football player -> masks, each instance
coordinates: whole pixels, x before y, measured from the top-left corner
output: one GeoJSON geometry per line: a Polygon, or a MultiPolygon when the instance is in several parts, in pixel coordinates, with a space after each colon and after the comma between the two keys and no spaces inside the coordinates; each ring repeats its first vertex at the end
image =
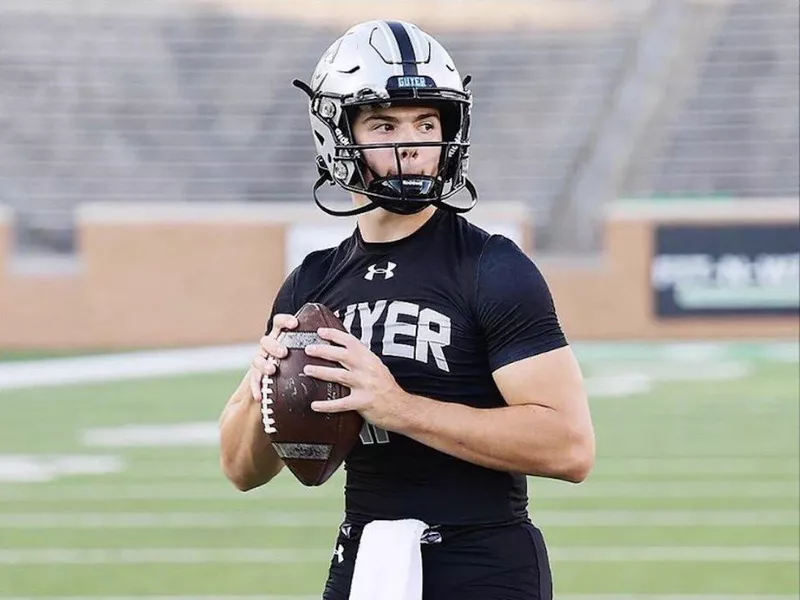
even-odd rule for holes
{"type": "Polygon", "coordinates": [[[374,20],[353,26],[324,53],[309,83],[295,82],[307,95],[320,177],[312,192],[317,205],[332,215],[359,215],[354,233],[337,247],[311,253],[285,280],[275,299],[267,329],[249,373],[229,401],[221,418],[222,466],[229,479],[242,491],[260,486],[275,476],[282,466],[263,429],[259,403],[262,377],[275,373],[275,362],[287,354],[277,335],[298,325],[292,315],[306,302],[320,302],[334,310],[350,333],[321,328],[319,336],[331,343],[308,346],[306,353],[338,362],[340,368],[307,367],[307,375],[350,387],[350,396],[313,405],[320,412],[357,410],[366,420],[360,443],[346,459],[345,520],[340,529],[323,599],[345,600],[351,592],[359,545],[370,522],[421,522],[422,597],[426,600],[551,599],[551,575],[544,538],[527,513],[526,475],[582,482],[593,467],[595,452],[594,432],[580,368],[560,326],[547,283],[531,259],[508,238],[483,231],[460,215],[476,203],[477,193],[467,177],[472,95],[447,51],[435,39],[410,23],[374,20]],[[354,208],[336,211],[320,199],[319,190],[327,182],[351,193],[354,208]],[[451,198],[463,190],[470,202],[455,204],[451,198]]]}

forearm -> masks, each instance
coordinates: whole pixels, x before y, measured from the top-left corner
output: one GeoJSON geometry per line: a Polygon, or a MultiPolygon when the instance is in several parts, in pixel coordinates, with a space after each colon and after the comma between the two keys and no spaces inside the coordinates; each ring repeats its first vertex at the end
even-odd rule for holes
{"type": "Polygon", "coordinates": [[[228,403],[220,419],[221,464],[224,473],[239,490],[245,491],[262,485],[274,477],[284,465],[275,452],[263,427],[260,403],[252,396],[247,375],[228,403]]]}
{"type": "Polygon", "coordinates": [[[551,408],[532,404],[488,409],[479,409],[459,404],[442,402],[418,396],[408,396],[406,405],[408,409],[402,433],[419,442],[461,459],[493,469],[581,482],[586,476],[586,437],[563,416],[551,408]]]}

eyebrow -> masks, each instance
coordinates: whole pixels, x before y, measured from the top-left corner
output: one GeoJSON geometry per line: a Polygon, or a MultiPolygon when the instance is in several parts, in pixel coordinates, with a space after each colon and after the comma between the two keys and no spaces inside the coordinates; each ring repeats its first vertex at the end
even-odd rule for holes
{"type": "MultiPolygon", "coordinates": [[[[370,114],[363,119],[363,122],[366,123],[372,121],[383,121],[391,123],[397,123],[400,121],[397,118],[389,115],[379,114],[370,114]]],[[[433,117],[439,118],[438,113],[432,111],[430,112],[422,113],[413,120],[415,121],[419,121],[433,117]]]]}

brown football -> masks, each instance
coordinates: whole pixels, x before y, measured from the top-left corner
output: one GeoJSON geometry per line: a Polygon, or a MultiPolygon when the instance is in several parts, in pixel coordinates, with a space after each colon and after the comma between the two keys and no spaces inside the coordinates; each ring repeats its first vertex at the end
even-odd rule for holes
{"type": "Polygon", "coordinates": [[[271,377],[265,377],[262,382],[262,412],[264,427],[274,449],[297,479],[306,486],[318,486],[324,483],[339,467],[358,440],[363,424],[361,415],[354,411],[330,414],[318,413],[309,408],[312,402],[342,398],[351,392],[348,387],[313,378],[304,374],[304,367],[309,364],[338,367],[342,365],[306,355],[304,350],[307,345],[329,343],[318,336],[317,330],[322,327],[334,328],[346,331],[340,320],[324,305],[317,303],[305,303],[295,315],[299,323],[297,328],[283,332],[278,339],[288,348],[288,356],[279,361],[277,372],[271,377]]]}

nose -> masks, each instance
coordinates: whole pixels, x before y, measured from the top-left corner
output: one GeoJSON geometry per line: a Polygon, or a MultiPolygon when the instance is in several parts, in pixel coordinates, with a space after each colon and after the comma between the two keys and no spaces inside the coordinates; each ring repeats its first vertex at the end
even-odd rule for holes
{"type": "Polygon", "coordinates": [[[403,147],[399,149],[400,158],[403,160],[408,160],[417,158],[419,151],[418,147],[403,147]]]}

